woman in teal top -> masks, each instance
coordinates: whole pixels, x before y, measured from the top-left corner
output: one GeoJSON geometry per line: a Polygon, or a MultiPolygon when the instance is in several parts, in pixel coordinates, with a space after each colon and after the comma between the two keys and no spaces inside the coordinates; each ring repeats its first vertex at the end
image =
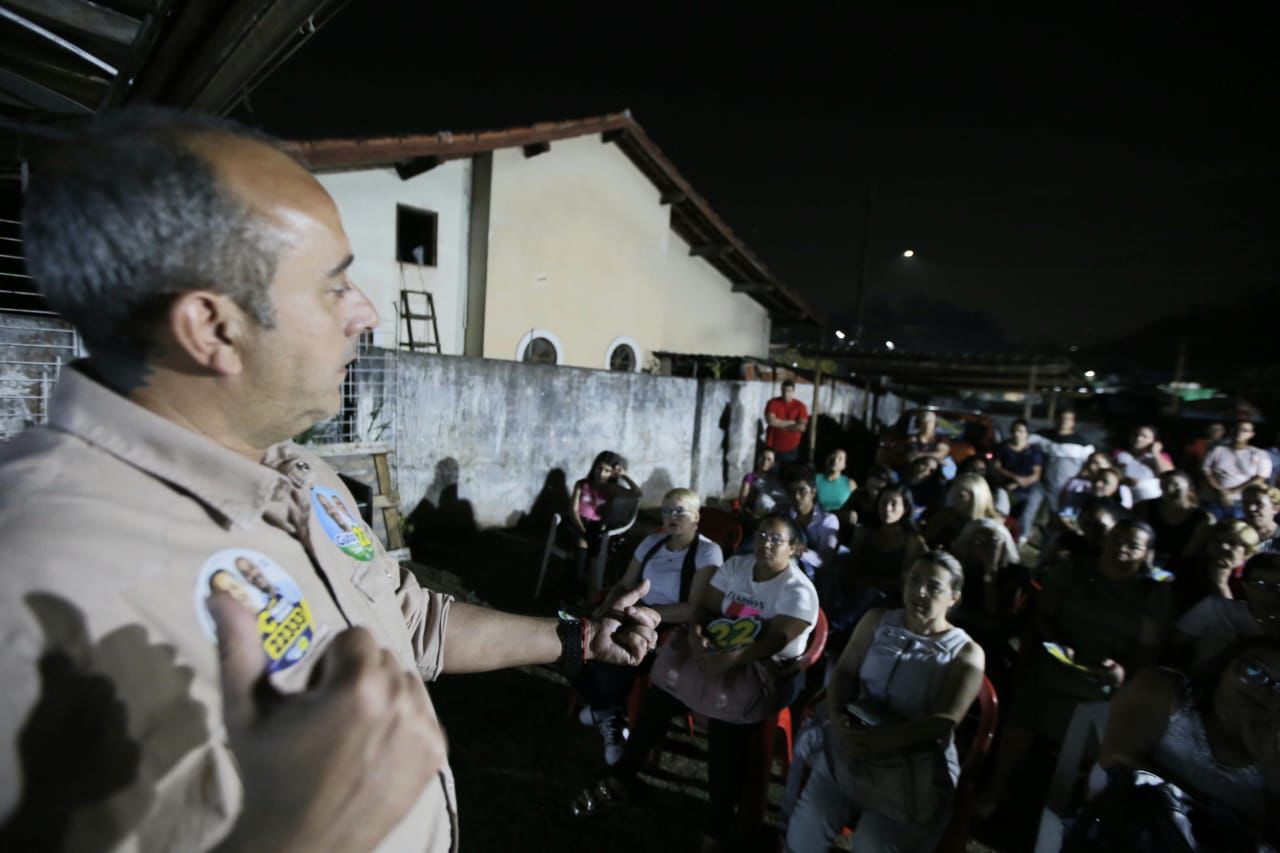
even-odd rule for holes
{"type": "Polygon", "coordinates": [[[825,459],[824,472],[816,478],[818,503],[827,512],[836,512],[842,507],[856,488],[856,484],[843,473],[847,464],[846,452],[842,449],[834,449],[825,459]]]}

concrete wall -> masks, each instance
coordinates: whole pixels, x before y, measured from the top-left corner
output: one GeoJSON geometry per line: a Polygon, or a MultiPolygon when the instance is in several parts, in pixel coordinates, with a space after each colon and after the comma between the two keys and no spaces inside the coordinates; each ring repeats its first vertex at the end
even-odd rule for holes
{"type": "Polygon", "coordinates": [[[484,352],[487,358],[514,359],[521,339],[533,329],[548,329],[562,344],[561,364],[603,369],[610,342],[625,336],[639,343],[641,362],[653,350],[767,356],[768,324],[765,310],[747,296],[731,293],[731,284],[702,259],[688,257],[688,247],[670,229],[670,207],[661,205],[658,191],[618,148],[595,135],[552,143],[550,151],[528,159],[520,149],[496,151],[493,156],[484,352]]]}
{"type": "MultiPolygon", "coordinates": [[[[679,378],[527,364],[489,359],[449,358],[397,352],[397,420],[395,432],[396,480],[406,515],[424,499],[439,507],[443,496],[470,504],[469,512],[479,525],[510,525],[531,509],[553,470],[564,472],[565,488],[586,474],[595,453],[609,448],[629,457],[631,476],[645,489],[645,506],[657,505],[666,489],[690,485],[705,497],[735,497],[742,476],[750,469],[765,403],[776,393],[770,383],[679,378]]],[[[863,417],[863,390],[852,387],[823,385],[823,413],[845,422],[863,417]]],[[[811,405],[813,386],[800,385],[797,396],[811,405]]]]}
{"type": "MultiPolygon", "coordinates": [[[[397,343],[397,310],[401,287],[432,292],[443,354],[463,353],[466,304],[469,222],[470,160],[449,161],[432,170],[403,182],[391,168],[320,174],[316,177],[335,199],[355,257],[350,276],[372,301],[382,317],[373,339],[376,345],[394,348],[397,343]],[[437,213],[437,263],[434,268],[396,262],[396,204],[428,209],[437,213]]],[[[416,339],[425,330],[417,322],[414,333],[416,339]]]]}

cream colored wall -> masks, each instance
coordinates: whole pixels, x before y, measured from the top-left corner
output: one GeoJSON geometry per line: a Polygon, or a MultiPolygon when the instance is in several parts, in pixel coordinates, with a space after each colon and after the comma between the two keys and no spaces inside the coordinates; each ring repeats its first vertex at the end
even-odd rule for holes
{"type": "Polygon", "coordinates": [[[702,258],[690,257],[688,244],[672,231],[667,247],[665,263],[669,281],[676,286],[666,288],[667,310],[662,349],[670,352],[744,356],[769,357],[770,322],[767,311],[758,303],[746,295],[732,292],[730,282],[702,258]]]}
{"type": "MultiPolygon", "coordinates": [[[[319,180],[335,199],[355,257],[350,276],[373,302],[381,317],[375,333],[375,345],[394,348],[397,342],[397,313],[403,273],[404,287],[433,293],[442,352],[455,355],[463,352],[467,278],[467,249],[469,224],[470,160],[449,161],[405,182],[391,169],[376,169],[316,175],[319,180]],[[437,213],[437,265],[431,268],[396,262],[396,209],[397,203],[427,209],[437,213]]],[[[415,337],[422,333],[423,323],[415,323],[415,337]]]]}
{"type": "Polygon", "coordinates": [[[561,364],[602,369],[610,342],[627,335],[640,345],[642,361],[654,350],[767,356],[768,330],[765,311],[745,295],[731,293],[730,283],[702,260],[688,257],[688,248],[669,228],[670,207],[659,204],[659,192],[618,148],[595,135],[553,143],[549,152],[527,159],[519,148],[494,152],[490,221],[484,356],[513,360],[520,339],[532,329],[549,329],[563,344],[561,364]]]}

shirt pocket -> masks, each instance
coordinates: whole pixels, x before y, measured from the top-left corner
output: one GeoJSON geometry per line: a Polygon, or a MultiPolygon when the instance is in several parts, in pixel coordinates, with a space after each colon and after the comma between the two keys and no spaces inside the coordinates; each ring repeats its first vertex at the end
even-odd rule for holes
{"type": "Polygon", "coordinates": [[[395,604],[399,569],[391,560],[383,556],[370,562],[358,564],[352,576],[352,583],[365,597],[372,604],[395,604]]]}

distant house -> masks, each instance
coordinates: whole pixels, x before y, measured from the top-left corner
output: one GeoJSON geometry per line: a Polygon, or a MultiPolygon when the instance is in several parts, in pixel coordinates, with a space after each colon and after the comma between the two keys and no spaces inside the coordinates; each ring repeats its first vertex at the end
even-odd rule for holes
{"type": "MultiPolygon", "coordinates": [[[[383,314],[373,342],[389,348],[413,339],[435,338],[442,353],[533,361],[602,369],[639,370],[658,351],[767,357],[772,323],[820,323],[805,301],[779,283],[675,169],[628,113],[480,133],[292,142],[289,149],[307,163],[337,202],[356,257],[351,274],[383,314]],[[429,292],[434,302],[435,323],[398,320],[402,290],[429,292]]],[[[425,313],[422,297],[410,294],[409,312],[425,313]]]]}

